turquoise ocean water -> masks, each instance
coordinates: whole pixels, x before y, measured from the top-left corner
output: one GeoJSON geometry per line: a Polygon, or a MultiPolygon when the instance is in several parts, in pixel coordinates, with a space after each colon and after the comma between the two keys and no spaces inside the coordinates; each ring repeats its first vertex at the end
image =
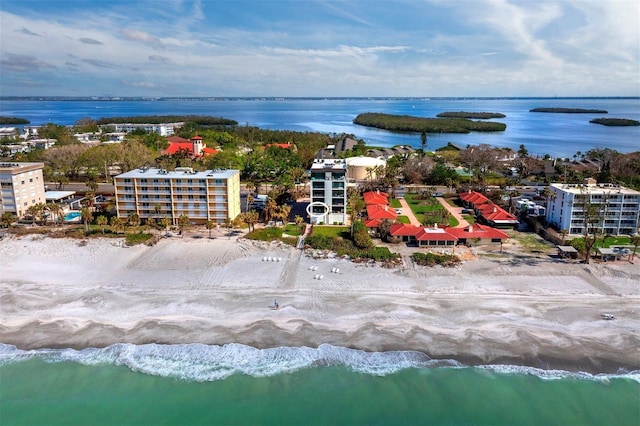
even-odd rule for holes
{"type": "Polygon", "coordinates": [[[453,361],[432,361],[418,352],[369,353],[326,345],[316,348],[277,348],[261,350],[236,344],[222,346],[188,345],[138,345],[121,344],[102,349],[21,351],[12,346],[0,345],[0,425],[143,424],[154,425],[169,424],[194,425],[199,424],[330,425],[395,424],[588,425],[638,425],[640,421],[640,374],[636,372],[612,375],[596,375],[510,366],[464,367],[453,361]]]}

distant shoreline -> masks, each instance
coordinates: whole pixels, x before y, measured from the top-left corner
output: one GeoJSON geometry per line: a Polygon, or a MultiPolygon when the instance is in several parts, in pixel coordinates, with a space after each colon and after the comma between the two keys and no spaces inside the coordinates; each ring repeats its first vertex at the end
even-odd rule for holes
{"type": "Polygon", "coordinates": [[[122,101],[235,101],[276,101],[299,100],[319,101],[334,100],[413,100],[429,101],[432,100],[436,101],[443,100],[532,100],[536,99],[545,100],[573,100],[590,99],[595,100],[599,99],[603,100],[632,99],[640,99],[640,97],[629,96],[579,97],[276,97],[272,96],[262,97],[258,96],[246,97],[239,96],[219,97],[220,96],[210,97],[187,96],[181,97],[152,97],[104,96],[0,96],[0,101],[103,101],[107,102],[122,101]]]}

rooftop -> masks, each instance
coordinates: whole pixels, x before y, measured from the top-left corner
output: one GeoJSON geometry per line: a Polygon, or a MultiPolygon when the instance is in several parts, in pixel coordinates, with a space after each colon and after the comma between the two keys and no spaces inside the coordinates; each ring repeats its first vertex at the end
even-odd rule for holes
{"type": "Polygon", "coordinates": [[[635,190],[618,185],[609,183],[593,184],[573,184],[553,183],[549,185],[551,189],[555,189],[574,194],[605,194],[609,193],[613,194],[640,195],[640,192],[635,190]]]}
{"type": "Polygon", "coordinates": [[[163,169],[151,168],[140,168],[115,176],[118,178],[174,178],[203,179],[212,178],[225,179],[229,178],[238,173],[238,170],[230,169],[221,169],[201,171],[196,171],[190,168],[184,167],[186,168],[178,168],[172,171],[163,169]]]}

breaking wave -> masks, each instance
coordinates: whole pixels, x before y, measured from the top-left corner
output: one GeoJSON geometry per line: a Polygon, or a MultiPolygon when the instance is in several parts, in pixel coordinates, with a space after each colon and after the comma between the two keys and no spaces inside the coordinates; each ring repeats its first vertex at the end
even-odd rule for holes
{"type": "MultiPolygon", "coordinates": [[[[341,366],[358,373],[382,376],[411,368],[433,368],[438,367],[469,368],[454,360],[433,360],[424,353],[412,351],[369,352],[324,344],[316,348],[304,347],[281,347],[262,349],[235,343],[225,345],[183,344],[170,345],[150,344],[141,345],[129,344],[115,344],[105,348],[21,350],[12,345],[0,344],[0,366],[36,358],[48,362],[74,362],[85,365],[108,365],[125,366],[133,371],[151,375],[201,382],[221,380],[233,375],[246,375],[256,377],[274,376],[320,366],[341,366]]],[[[497,373],[534,375],[544,379],[564,379],[568,378],[606,380],[613,378],[629,378],[640,383],[640,371],[611,375],[603,374],[575,373],[559,370],[546,370],[529,367],[506,365],[486,365],[472,368],[486,369],[497,373]]]]}

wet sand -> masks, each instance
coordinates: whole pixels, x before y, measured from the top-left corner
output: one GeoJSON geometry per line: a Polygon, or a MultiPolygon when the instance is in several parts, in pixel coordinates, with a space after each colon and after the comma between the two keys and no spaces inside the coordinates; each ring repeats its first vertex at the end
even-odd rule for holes
{"type": "Polygon", "coordinates": [[[434,358],[454,359],[471,364],[513,364],[596,372],[640,369],[640,264],[620,263],[584,265],[567,263],[549,258],[526,258],[506,255],[464,262],[458,269],[430,268],[411,265],[390,269],[335,258],[317,259],[288,246],[252,242],[239,238],[167,238],[152,246],[123,247],[119,240],[91,239],[83,247],[77,240],[31,237],[6,238],[0,242],[0,342],[23,348],[103,347],[115,343],[201,343],[210,344],[241,343],[261,348],[281,346],[317,346],[323,343],[371,351],[418,350],[434,358]],[[614,321],[601,320],[602,312],[615,315],[614,321]],[[281,309],[270,309],[277,298],[281,309]]]}

